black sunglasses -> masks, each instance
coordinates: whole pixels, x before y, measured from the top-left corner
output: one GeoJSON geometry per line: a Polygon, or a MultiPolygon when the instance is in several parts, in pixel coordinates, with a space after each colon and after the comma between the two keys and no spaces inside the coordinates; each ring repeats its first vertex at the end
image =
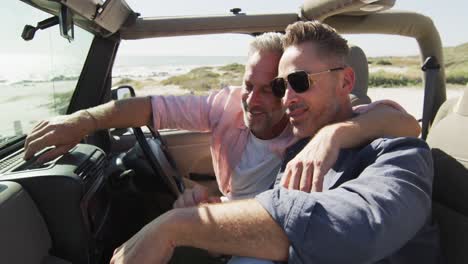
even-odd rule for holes
{"type": "Polygon", "coordinates": [[[315,73],[308,73],[305,71],[301,70],[293,72],[287,75],[286,78],[278,77],[272,80],[270,84],[271,84],[272,91],[275,96],[282,98],[285,94],[287,87],[287,83],[289,83],[292,89],[297,93],[302,93],[308,90],[312,86],[314,85],[315,81],[309,77],[321,74],[336,71],[344,70],[344,67],[338,67],[315,73]]]}

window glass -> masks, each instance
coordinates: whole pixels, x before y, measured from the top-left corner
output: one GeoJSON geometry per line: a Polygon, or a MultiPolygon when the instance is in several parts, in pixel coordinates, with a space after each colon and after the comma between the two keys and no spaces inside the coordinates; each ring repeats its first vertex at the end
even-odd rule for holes
{"type": "Polygon", "coordinates": [[[48,14],[19,1],[6,1],[0,10],[0,19],[2,38],[2,45],[0,45],[0,144],[5,142],[10,138],[28,133],[38,121],[60,114],[65,113],[74,90],[92,40],[93,35],[75,26],[75,41],[69,42],[61,36],[58,26],[36,31],[34,39],[30,41],[26,41],[21,38],[22,29],[26,24],[35,26],[38,22],[52,16],[48,14]]]}

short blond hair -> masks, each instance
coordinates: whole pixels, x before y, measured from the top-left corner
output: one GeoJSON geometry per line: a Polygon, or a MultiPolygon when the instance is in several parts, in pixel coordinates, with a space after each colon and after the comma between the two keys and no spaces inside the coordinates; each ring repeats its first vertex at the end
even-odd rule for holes
{"type": "Polygon", "coordinates": [[[283,50],[290,46],[297,45],[307,42],[312,42],[316,45],[318,54],[323,58],[328,58],[332,57],[344,61],[349,52],[349,48],[347,42],[335,29],[328,25],[317,20],[313,21],[299,21],[289,25],[286,29],[286,33],[283,38],[283,50]]]}

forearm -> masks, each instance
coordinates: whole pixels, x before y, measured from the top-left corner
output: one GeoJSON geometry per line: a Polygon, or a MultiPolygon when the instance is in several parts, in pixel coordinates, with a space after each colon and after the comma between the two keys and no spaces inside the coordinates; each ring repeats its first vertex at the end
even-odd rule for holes
{"type": "Polygon", "coordinates": [[[284,232],[263,207],[255,200],[244,200],[234,202],[219,204],[210,204],[189,208],[177,209],[170,212],[170,224],[176,227],[173,232],[175,239],[174,243],[178,246],[190,246],[231,255],[247,256],[275,260],[280,261],[287,260],[289,243],[287,238],[284,232]]]}
{"type": "Polygon", "coordinates": [[[406,136],[417,137],[420,132],[420,126],[413,116],[383,104],[379,104],[369,111],[347,121],[330,125],[329,127],[325,127],[325,129],[335,130],[334,136],[341,144],[341,148],[350,148],[358,146],[377,138],[386,136],[397,137],[406,136]]]}
{"type": "Polygon", "coordinates": [[[92,120],[93,130],[98,130],[102,129],[115,128],[138,127],[151,124],[152,111],[151,106],[151,101],[150,97],[137,97],[122,100],[114,101],[79,112],[81,115],[85,115],[89,114],[92,120]]]}

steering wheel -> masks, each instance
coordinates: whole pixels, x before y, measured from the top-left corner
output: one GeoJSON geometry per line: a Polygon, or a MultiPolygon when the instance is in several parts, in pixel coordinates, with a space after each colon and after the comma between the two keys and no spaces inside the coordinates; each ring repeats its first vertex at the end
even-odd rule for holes
{"type": "MultiPolygon", "coordinates": [[[[174,160],[171,156],[165,143],[158,131],[154,131],[151,127],[147,126],[152,135],[152,139],[147,139],[144,134],[141,128],[137,127],[132,128],[135,136],[150,166],[155,174],[160,176],[165,184],[176,198],[184,191],[184,185],[183,180],[176,168],[174,160]]],[[[122,85],[117,88],[112,90],[112,96],[114,100],[127,98],[130,97],[135,97],[135,92],[132,86],[128,85],[122,85]]]]}
{"type": "Polygon", "coordinates": [[[137,141],[150,165],[156,175],[160,176],[173,195],[177,198],[185,190],[183,180],[176,168],[174,160],[171,156],[165,143],[158,131],[154,131],[151,127],[147,126],[153,138],[146,138],[141,128],[138,127],[132,128],[137,141]]]}

